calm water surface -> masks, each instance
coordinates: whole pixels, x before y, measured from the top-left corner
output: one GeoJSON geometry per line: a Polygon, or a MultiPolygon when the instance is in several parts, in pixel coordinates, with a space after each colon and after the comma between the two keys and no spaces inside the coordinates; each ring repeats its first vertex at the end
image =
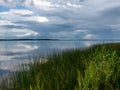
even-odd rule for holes
{"type": "MultiPolygon", "coordinates": [[[[48,54],[55,52],[59,52],[63,50],[71,49],[76,48],[85,48],[95,44],[102,43],[104,42],[102,41],[1,41],[0,44],[0,74],[2,74],[10,71],[11,72],[16,70],[17,66],[21,64],[21,63],[25,63],[25,64],[29,63],[29,60],[31,60],[31,57],[36,56],[44,57],[48,54]]],[[[106,41],[106,43],[108,42],[110,41],[106,41]]]]}

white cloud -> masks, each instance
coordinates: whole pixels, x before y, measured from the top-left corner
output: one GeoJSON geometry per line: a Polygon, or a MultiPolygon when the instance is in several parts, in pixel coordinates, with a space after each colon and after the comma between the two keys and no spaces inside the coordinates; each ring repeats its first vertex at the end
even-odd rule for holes
{"type": "Polygon", "coordinates": [[[90,31],[86,30],[79,29],[74,31],[77,33],[88,33],[90,31]]]}
{"type": "Polygon", "coordinates": [[[120,31],[120,24],[114,24],[112,25],[108,25],[108,28],[112,29],[114,31],[120,31]]]}
{"type": "Polygon", "coordinates": [[[38,16],[33,16],[29,17],[26,17],[25,20],[22,21],[33,21],[42,23],[45,22],[49,22],[49,21],[46,17],[38,16]]]}
{"type": "Polygon", "coordinates": [[[15,6],[13,4],[15,3],[13,1],[5,0],[0,0],[0,5],[8,7],[13,6],[15,6]]]}
{"type": "MultiPolygon", "coordinates": [[[[27,10],[23,10],[11,9],[10,12],[14,14],[25,15],[33,15],[34,14],[33,11],[27,10]]],[[[7,13],[6,11],[5,13],[7,13]]]]}
{"type": "Polygon", "coordinates": [[[12,33],[14,33],[11,35],[14,35],[18,37],[33,36],[39,35],[37,34],[39,33],[31,30],[23,29],[11,29],[11,31],[10,29],[8,33],[7,31],[8,35],[12,33]]]}
{"type": "Polygon", "coordinates": [[[46,17],[37,15],[35,15],[32,11],[28,10],[21,10],[11,9],[10,11],[0,12],[0,17],[3,19],[8,20],[14,22],[25,21],[29,21],[40,22],[40,23],[44,22],[48,22],[49,21],[46,17]],[[27,15],[29,16],[24,16],[27,15]]]}
{"type": "Polygon", "coordinates": [[[66,6],[73,8],[79,8],[77,9],[82,8],[85,6],[78,4],[73,4],[69,2],[68,3],[67,1],[66,6]]]}
{"type": "Polygon", "coordinates": [[[80,1],[78,0],[65,0],[67,1],[61,0],[51,0],[53,1],[49,0],[1,0],[0,3],[1,5],[10,6],[16,6],[18,4],[23,5],[28,7],[32,7],[30,6],[40,9],[48,10],[46,11],[52,10],[59,7],[65,7],[78,8],[82,6],[82,5],[79,4],[80,1]]]}
{"type": "Polygon", "coordinates": [[[92,38],[94,36],[92,34],[89,34],[85,35],[85,38],[92,38]]]}
{"type": "Polygon", "coordinates": [[[11,29],[0,27],[1,28],[0,31],[0,37],[7,37],[5,36],[10,37],[21,37],[32,36],[36,36],[40,33],[30,30],[26,29],[19,29],[13,28],[11,29]]]}
{"type": "MultiPolygon", "coordinates": [[[[68,30],[68,31],[58,31],[58,32],[52,32],[50,34],[52,37],[54,37],[54,38],[75,39],[75,36],[76,38],[81,39],[79,37],[81,37],[82,38],[83,35],[88,35],[89,31],[87,30],[78,29],[78,30],[72,30],[70,31],[68,30]],[[78,37],[79,36],[79,37],[78,37]]],[[[87,37],[88,37],[88,36],[87,37]]]]}
{"type": "Polygon", "coordinates": [[[82,38],[85,39],[99,39],[99,36],[95,34],[87,34],[82,38]]]}
{"type": "Polygon", "coordinates": [[[17,26],[19,25],[11,22],[12,21],[4,20],[0,20],[0,26],[7,25],[13,25],[17,26]]]}
{"type": "MultiPolygon", "coordinates": [[[[4,25],[5,23],[5,22],[9,25],[16,24],[20,22],[23,22],[28,25],[29,24],[24,21],[30,22],[29,25],[30,26],[31,26],[31,23],[34,24],[32,23],[38,22],[38,24],[35,25],[34,28],[31,27],[33,29],[39,31],[41,30],[39,29],[37,29],[42,27],[41,31],[46,29],[47,27],[47,32],[45,32],[46,34],[57,36],[55,37],[62,35],[60,36],[66,37],[68,36],[67,33],[71,34],[72,36],[76,38],[76,34],[77,35],[75,31],[77,29],[82,28],[89,31],[89,33],[87,32],[86,34],[92,33],[95,34],[102,35],[103,32],[99,33],[100,29],[102,28],[102,29],[106,28],[107,25],[116,25],[120,23],[120,15],[119,11],[120,5],[120,1],[118,0],[1,0],[0,3],[1,4],[11,6],[15,6],[19,4],[20,5],[26,8],[25,10],[10,9],[10,11],[2,12],[0,12],[0,18],[7,21],[1,21],[1,25],[4,25]],[[62,25],[71,25],[72,27],[73,28],[63,27],[62,27],[58,30],[59,34],[57,34],[55,29],[53,31],[52,27],[59,27],[62,25]],[[44,25],[39,23],[43,23],[43,22],[45,23],[44,25]],[[48,30],[48,28],[51,28],[51,29],[51,30],[48,30]],[[54,31],[55,31],[56,34],[54,34],[54,31]],[[12,5],[7,5],[10,4],[12,5]],[[6,22],[9,21],[11,22],[6,22]]],[[[90,38],[94,36],[90,35],[87,35],[83,37],[86,38],[90,38]]],[[[83,31],[78,31],[80,35],[79,34],[80,38],[82,33],[83,36],[83,31]]],[[[9,7],[12,8],[14,8],[13,7],[9,7]]]]}
{"type": "Polygon", "coordinates": [[[40,0],[36,0],[28,1],[26,0],[26,4],[29,6],[31,4],[37,8],[41,8],[46,10],[50,10],[53,6],[51,2],[40,0]]]}

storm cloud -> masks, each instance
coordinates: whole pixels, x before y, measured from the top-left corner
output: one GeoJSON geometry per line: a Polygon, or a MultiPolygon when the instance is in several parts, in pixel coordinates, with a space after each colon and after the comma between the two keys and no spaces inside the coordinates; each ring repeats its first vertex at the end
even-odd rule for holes
{"type": "MultiPolygon", "coordinates": [[[[101,39],[112,38],[120,38],[119,33],[120,35],[120,29],[119,31],[120,25],[120,1],[118,0],[1,0],[0,2],[0,6],[4,8],[5,7],[9,8],[5,10],[0,12],[0,27],[1,31],[0,32],[7,32],[7,34],[5,34],[5,38],[9,37],[14,38],[25,38],[58,38],[87,39],[97,38],[101,39]]],[[[4,38],[4,34],[1,36],[0,34],[0,38],[4,38]]]]}

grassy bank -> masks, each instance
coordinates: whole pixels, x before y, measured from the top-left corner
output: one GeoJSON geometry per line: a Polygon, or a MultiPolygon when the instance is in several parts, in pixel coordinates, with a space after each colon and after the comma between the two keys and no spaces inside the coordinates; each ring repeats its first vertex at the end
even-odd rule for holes
{"type": "Polygon", "coordinates": [[[29,70],[28,67],[24,65],[21,71],[11,75],[11,77],[3,82],[0,87],[0,90],[120,90],[120,43],[112,44],[96,45],[86,49],[77,49],[66,51],[61,52],[63,53],[57,53],[53,55],[47,57],[47,62],[39,62],[39,58],[34,58],[35,60],[35,62],[29,65],[29,70]]]}

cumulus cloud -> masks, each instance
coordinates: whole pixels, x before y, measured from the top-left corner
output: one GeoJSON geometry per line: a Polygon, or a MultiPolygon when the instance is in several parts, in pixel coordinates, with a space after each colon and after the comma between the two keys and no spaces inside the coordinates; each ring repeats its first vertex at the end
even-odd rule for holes
{"type": "Polygon", "coordinates": [[[32,30],[29,28],[27,27],[32,26],[24,22],[28,22],[41,23],[49,22],[49,19],[43,16],[37,15],[33,12],[34,11],[24,9],[23,11],[23,9],[19,10],[20,9],[16,10],[18,9],[11,9],[8,11],[0,12],[0,19],[1,17],[0,22],[0,24],[1,28],[0,26],[1,31],[0,29],[1,34],[0,38],[5,38],[10,37],[15,38],[19,37],[18,38],[22,37],[20,38],[25,37],[29,37],[40,35],[37,33],[41,33],[33,30],[32,30]]]}
{"type": "Polygon", "coordinates": [[[21,37],[34,36],[38,35],[39,33],[31,30],[25,29],[18,29],[14,28],[10,29],[8,28],[4,28],[0,27],[1,28],[0,31],[0,38],[7,38],[8,37],[15,38],[19,37],[20,38],[21,37]]]}
{"type": "Polygon", "coordinates": [[[87,30],[77,29],[79,30],[74,30],[68,31],[70,30],[66,31],[62,31],[52,32],[50,34],[51,37],[56,38],[69,39],[76,39],[74,38],[79,39],[81,39],[79,38],[83,39],[84,35],[88,34],[90,32],[87,30]]]}
{"type": "Polygon", "coordinates": [[[29,21],[42,22],[48,22],[49,21],[46,17],[37,15],[35,15],[32,11],[28,10],[21,10],[11,9],[10,11],[0,12],[0,16],[3,20],[4,19],[15,22],[20,21],[29,21]]]}
{"type": "Polygon", "coordinates": [[[94,36],[98,37],[96,38],[106,37],[108,38],[113,35],[112,32],[116,31],[114,30],[110,30],[114,28],[109,27],[111,28],[108,31],[108,26],[111,26],[116,25],[120,23],[120,19],[119,18],[120,14],[119,12],[120,4],[119,0],[1,0],[0,3],[0,5],[4,6],[8,6],[10,9],[9,11],[1,12],[0,13],[0,18],[4,20],[2,20],[0,21],[1,25],[4,25],[6,23],[9,25],[14,25],[15,27],[15,24],[24,23],[24,25],[28,25],[28,27],[24,27],[25,29],[29,29],[31,28],[34,32],[34,30],[38,32],[44,32],[41,34],[44,34],[43,36],[47,37],[52,36],[50,37],[55,37],[59,36],[64,37],[69,37],[69,33],[73,38],[90,38],[94,36]],[[75,29],[76,30],[80,30],[79,29],[87,30],[90,32],[88,33],[80,33],[76,33],[75,29]],[[27,8],[25,9],[20,9],[16,8],[18,4],[21,6],[27,8]],[[106,33],[109,33],[109,36],[105,36],[106,33]],[[66,26],[68,26],[71,25],[71,28],[66,26]],[[46,35],[47,33],[47,36],[44,36],[46,35]],[[15,7],[16,9],[13,8],[15,7]]]}
{"type": "Polygon", "coordinates": [[[94,34],[87,34],[82,38],[85,39],[94,39],[98,38],[98,35],[94,34]]]}
{"type": "Polygon", "coordinates": [[[0,20],[0,26],[7,25],[16,25],[14,26],[19,25],[11,22],[12,21],[4,20],[0,20]]]}

